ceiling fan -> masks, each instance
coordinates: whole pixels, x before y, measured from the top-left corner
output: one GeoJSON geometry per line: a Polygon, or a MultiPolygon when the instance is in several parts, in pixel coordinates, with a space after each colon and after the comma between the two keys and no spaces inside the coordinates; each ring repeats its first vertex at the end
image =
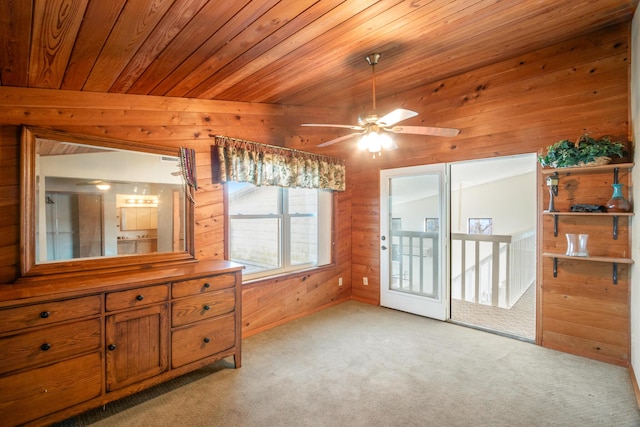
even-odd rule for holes
{"type": "Polygon", "coordinates": [[[395,126],[395,124],[418,115],[418,113],[410,110],[399,108],[381,117],[376,114],[375,64],[377,65],[381,54],[373,53],[364,58],[372,68],[372,88],[373,108],[371,113],[359,118],[357,125],[328,124],[301,124],[304,126],[345,128],[357,131],[353,133],[336,138],[318,145],[318,147],[325,147],[359,135],[363,136],[358,143],[358,148],[373,153],[373,158],[383,150],[393,150],[398,148],[388,133],[442,136],[451,137],[458,135],[460,129],[437,127],[413,126],[395,126]]]}

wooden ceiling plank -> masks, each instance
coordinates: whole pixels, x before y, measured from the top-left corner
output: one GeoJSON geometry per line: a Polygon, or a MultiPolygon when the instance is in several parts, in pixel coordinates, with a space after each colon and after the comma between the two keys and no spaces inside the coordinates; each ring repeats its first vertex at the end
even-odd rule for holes
{"type": "Polygon", "coordinates": [[[205,61],[210,58],[214,57],[220,49],[224,47],[227,43],[239,34],[252,22],[257,19],[278,3],[278,0],[268,0],[264,1],[259,1],[243,8],[220,27],[215,27],[215,32],[187,58],[154,88],[150,94],[155,95],[165,95],[205,61]]]}
{"type": "Polygon", "coordinates": [[[181,96],[196,97],[191,92],[211,75],[222,68],[267,38],[272,43],[278,39],[277,33],[282,31],[286,34],[289,28],[300,29],[293,24],[296,18],[314,4],[318,0],[286,0],[280,2],[245,28],[212,56],[204,61],[197,67],[177,85],[167,92],[167,96],[181,96]]]}
{"type": "MultiPolygon", "coordinates": [[[[307,11],[319,16],[309,24],[305,24],[304,31],[299,31],[268,49],[261,56],[244,55],[204,82],[208,89],[196,94],[192,91],[195,97],[207,99],[215,99],[217,95],[228,90],[241,81],[260,71],[264,68],[277,62],[303,45],[311,42],[331,28],[343,22],[343,16],[353,16],[364,10],[367,6],[361,3],[347,2],[340,0],[336,0],[336,3],[328,4],[324,2],[320,11],[315,7],[307,11]]],[[[263,44],[272,40],[263,40],[263,44]]]]}
{"type": "Polygon", "coordinates": [[[297,16],[277,31],[257,43],[251,48],[214,73],[189,92],[187,96],[206,99],[213,99],[216,95],[236,82],[246,77],[266,65],[275,61],[294,50],[300,45],[312,41],[315,36],[321,32],[323,26],[320,20],[329,12],[342,5],[352,4],[343,0],[329,0],[317,2],[297,16]],[[225,80],[231,77],[231,81],[225,80]]]}
{"type": "Polygon", "coordinates": [[[107,92],[118,76],[126,66],[128,62],[135,54],[138,49],[144,42],[171,6],[175,0],[128,0],[104,46],[83,88],[86,91],[107,92]]]}
{"type": "Polygon", "coordinates": [[[126,93],[145,70],[169,44],[178,33],[193,19],[208,0],[187,0],[174,3],[158,26],[141,47],[125,68],[109,90],[111,92],[126,93]]]}
{"type": "MultiPolygon", "coordinates": [[[[407,37],[408,31],[403,30],[408,20],[427,22],[435,26],[435,21],[450,19],[450,14],[456,14],[459,7],[465,6],[480,5],[480,0],[470,0],[462,2],[455,2],[455,9],[449,1],[432,2],[418,10],[406,4],[400,3],[388,8],[388,4],[378,3],[340,25],[330,29],[315,40],[312,47],[303,47],[278,66],[280,70],[293,66],[298,72],[283,79],[283,71],[270,70],[268,75],[261,74],[259,87],[253,84],[256,80],[254,76],[238,85],[238,90],[233,92],[235,96],[241,97],[240,92],[270,102],[278,102],[283,98],[282,93],[305,93],[316,92],[321,97],[327,95],[326,90],[317,84],[320,79],[311,77],[315,75],[324,76],[323,80],[327,80],[326,76],[334,76],[331,80],[336,82],[341,81],[342,87],[336,91],[344,95],[345,88],[352,91],[353,79],[346,80],[340,75],[355,76],[370,76],[370,69],[363,60],[365,55],[387,43],[387,49],[394,47],[401,49],[404,44],[408,43],[407,37]],[[319,58],[318,62],[300,61],[299,57],[307,54],[319,58]],[[354,66],[354,52],[359,52],[358,63],[354,66]],[[336,67],[336,61],[330,58],[339,58],[342,67],[336,67]],[[429,16],[437,11],[438,19],[429,16]],[[369,46],[369,50],[364,51],[362,46],[369,46]],[[392,40],[385,43],[381,40],[392,40]],[[448,12],[442,13],[443,9],[448,12]]],[[[368,82],[366,93],[370,93],[370,78],[361,78],[368,82]]],[[[231,92],[223,94],[223,99],[227,97],[231,92]]]]}
{"type": "Polygon", "coordinates": [[[29,55],[31,31],[31,20],[33,5],[33,0],[9,0],[0,2],[0,84],[7,86],[28,86],[28,77],[29,55]]]}
{"type": "Polygon", "coordinates": [[[79,30],[88,0],[36,0],[34,4],[34,17],[32,45],[29,62],[29,86],[39,88],[59,88],[79,30]]]}
{"type": "Polygon", "coordinates": [[[171,42],[147,68],[130,88],[128,94],[150,94],[162,80],[168,76],[194,52],[212,36],[212,32],[221,27],[229,20],[243,7],[243,3],[233,0],[220,1],[210,0],[180,33],[176,35],[171,42]]]}
{"type": "MultiPolygon", "coordinates": [[[[472,2],[459,10],[448,4],[445,9],[437,10],[437,16],[423,19],[429,23],[428,28],[422,29],[415,22],[416,16],[408,16],[410,20],[396,23],[399,27],[387,25],[385,31],[377,37],[382,40],[388,37],[393,39],[395,33],[405,26],[412,29],[412,32],[405,31],[407,39],[406,51],[412,54],[394,56],[391,60],[393,64],[378,67],[377,81],[378,93],[381,98],[403,89],[402,85],[406,82],[412,87],[417,86],[416,81],[422,79],[428,81],[440,80],[445,77],[434,64],[440,64],[444,70],[454,69],[450,64],[449,52],[453,47],[462,46],[478,37],[472,30],[467,33],[466,29],[477,20],[495,20],[502,23],[511,22],[520,18],[523,12],[515,13],[511,4],[503,2],[487,7],[486,3],[472,2]],[[436,62],[434,56],[436,52],[443,52],[442,62],[436,62]],[[417,70],[413,75],[410,70],[417,70]],[[423,78],[426,74],[430,78],[423,78]]],[[[352,85],[353,90],[361,94],[369,91],[370,81],[367,79],[352,85]]],[[[313,104],[319,102],[311,98],[314,94],[307,91],[297,102],[313,104]]],[[[264,102],[290,102],[298,96],[289,91],[290,98],[263,99],[264,102]]],[[[484,48],[465,49],[482,57],[484,48]]],[[[340,93],[339,88],[327,86],[326,91],[332,94],[340,93]]],[[[464,58],[472,68],[473,60],[468,55],[464,58]]],[[[492,28],[498,24],[492,21],[486,24],[492,28]]],[[[326,102],[327,98],[321,95],[326,102]]]]}
{"type": "Polygon", "coordinates": [[[93,1],[88,4],[71,57],[66,69],[61,88],[65,90],[81,90],[85,83],[116,21],[124,6],[126,0],[93,1]]]}
{"type": "MultiPolygon", "coordinates": [[[[549,24],[549,17],[535,15],[543,9],[529,10],[529,15],[523,11],[517,12],[510,8],[506,11],[482,10],[464,19],[470,22],[459,21],[457,30],[453,32],[449,29],[437,28],[437,32],[424,36],[437,41],[439,48],[431,44],[420,43],[411,47],[412,55],[399,57],[394,62],[394,71],[387,73],[379,73],[377,77],[380,97],[390,96],[393,92],[403,91],[433,81],[450,77],[454,73],[460,73],[497,61],[518,53],[529,51],[556,40],[530,36],[533,32],[549,24]],[[473,23],[478,16],[485,21],[491,19],[491,14],[496,21],[483,33],[478,32],[473,23]],[[507,34],[505,28],[520,28],[514,33],[507,34]],[[496,44],[495,40],[506,40],[507,46],[503,43],[496,44]],[[526,32],[521,29],[525,25],[530,27],[526,32]],[[403,79],[397,79],[396,74],[402,75],[403,79]],[[424,58],[418,62],[415,58],[424,58]]],[[[298,97],[292,94],[289,98],[271,99],[260,99],[264,102],[298,102],[309,106],[319,102],[311,97],[317,94],[307,92],[298,97]]],[[[580,13],[575,7],[564,7],[564,3],[553,2],[544,9],[549,13],[555,11],[560,16],[565,16],[569,13],[580,13]]],[[[578,28],[585,23],[577,16],[573,21],[578,28]]],[[[327,87],[326,92],[333,94],[339,93],[336,87],[327,87]]],[[[366,91],[366,85],[352,90],[366,91]]]]}
{"type": "MultiPolygon", "coordinates": [[[[569,24],[551,21],[548,16],[537,15],[529,17],[525,20],[518,23],[519,31],[512,31],[512,25],[496,25],[493,31],[474,35],[470,33],[463,41],[452,48],[442,47],[439,52],[432,51],[426,59],[417,63],[410,62],[406,65],[402,63],[397,64],[398,68],[408,78],[398,82],[392,88],[397,91],[402,91],[411,87],[450,77],[444,67],[445,65],[459,73],[470,71],[490,64],[509,59],[512,55],[531,51],[558,41],[560,36],[569,24]],[[532,31],[543,26],[546,21],[546,34],[536,38],[531,36],[532,31]],[[495,39],[508,40],[510,46],[507,50],[504,46],[490,43],[495,39]],[[473,57],[468,56],[469,51],[478,53],[473,57]],[[521,27],[531,27],[526,29],[521,27]]],[[[558,11],[563,16],[575,17],[576,25],[573,31],[579,31],[583,24],[578,18],[580,11],[573,8],[558,11]]],[[[419,49],[416,54],[423,57],[422,53],[419,49]]],[[[562,3],[557,3],[560,8],[562,3]]],[[[383,76],[378,80],[384,80],[383,76]]]]}

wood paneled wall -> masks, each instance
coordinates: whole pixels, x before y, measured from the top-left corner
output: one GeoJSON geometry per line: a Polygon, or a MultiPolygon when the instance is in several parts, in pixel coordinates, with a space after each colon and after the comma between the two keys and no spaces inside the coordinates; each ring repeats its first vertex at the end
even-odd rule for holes
{"type": "MultiPolygon", "coordinates": [[[[560,139],[575,138],[586,131],[596,136],[607,134],[624,139],[629,138],[629,24],[622,24],[578,38],[381,100],[377,103],[380,111],[403,107],[419,111],[419,121],[426,125],[459,127],[463,131],[454,139],[397,135],[396,141],[401,148],[374,160],[367,154],[354,151],[352,143],[337,144],[325,149],[316,149],[316,144],[336,136],[328,130],[316,129],[302,132],[299,123],[352,123],[354,117],[344,111],[254,104],[110,94],[98,94],[0,87],[0,225],[0,283],[16,279],[19,249],[18,124],[29,124],[91,134],[195,148],[201,189],[197,192],[196,227],[196,249],[198,258],[224,258],[223,205],[222,187],[209,182],[209,134],[221,134],[347,158],[347,191],[336,195],[336,265],[307,274],[301,274],[245,285],[244,298],[243,332],[247,335],[351,297],[375,304],[379,304],[379,170],[399,167],[536,152],[560,139]],[[362,285],[363,276],[368,276],[369,286],[362,285]],[[343,288],[337,286],[339,276],[343,278],[343,288]]],[[[363,105],[353,111],[365,111],[370,107],[363,105]]]]}
{"type": "MultiPolygon", "coordinates": [[[[224,190],[221,184],[212,184],[210,147],[213,140],[210,135],[219,134],[276,145],[284,145],[285,135],[297,134],[300,123],[349,119],[344,111],[316,108],[288,107],[260,104],[208,101],[175,98],[0,87],[0,224],[0,283],[10,283],[19,277],[19,175],[20,171],[19,158],[20,124],[33,125],[84,134],[110,137],[165,146],[195,148],[199,188],[196,193],[195,224],[195,249],[197,259],[221,259],[225,258],[224,223],[224,190]]],[[[350,222],[340,222],[335,235],[338,264],[301,277],[297,276],[263,282],[246,288],[244,295],[246,333],[293,318],[350,297],[350,222]],[[342,288],[338,286],[338,277],[344,277],[342,288]]],[[[350,216],[350,196],[348,192],[334,196],[339,215],[350,216]]],[[[316,145],[320,139],[307,138],[309,145],[316,145]]]]}
{"type": "MultiPolygon", "coordinates": [[[[349,184],[352,195],[352,280],[353,298],[379,303],[379,170],[409,166],[537,152],[560,139],[575,139],[586,131],[595,136],[610,135],[626,141],[629,137],[629,24],[623,24],[467,73],[380,101],[380,110],[385,111],[399,106],[420,111],[420,120],[426,125],[458,127],[462,131],[456,138],[423,137],[396,135],[396,141],[400,148],[374,160],[366,152],[349,154],[350,179],[349,184]],[[369,277],[369,286],[362,285],[362,276],[369,277]]],[[[338,147],[330,152],[339,156],[338,147]]]]}

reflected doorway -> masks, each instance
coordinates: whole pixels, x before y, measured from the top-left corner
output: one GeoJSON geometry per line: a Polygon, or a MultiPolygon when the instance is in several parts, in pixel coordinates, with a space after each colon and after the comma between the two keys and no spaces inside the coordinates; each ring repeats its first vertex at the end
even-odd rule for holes
{"type": "Polygon", "coordinates": [[[536,254],[536,154],[521,155],[452,163],[450,167],[450,195],[451,249],[450,253],[451,287],[451,304],[450,319],[455,322],[508,335],[529,341],[535,341],[536,254]]]}

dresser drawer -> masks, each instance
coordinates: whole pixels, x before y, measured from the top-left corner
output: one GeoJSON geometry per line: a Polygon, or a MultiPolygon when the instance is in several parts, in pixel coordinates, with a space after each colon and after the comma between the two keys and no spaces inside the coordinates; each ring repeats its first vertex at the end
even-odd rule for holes
{"type": "Polygon", "coordinates": [[[52,326],[0,338],[0,374],[20,369],[53,363],[61,359],[100,348],[101,344],[101,324],[99,318],[60,325],[52,326]]]}
{"type": "Polygon", "coordinates": [[[62,321],[100,314],[102,307],[102,300],[100,295],[84,297],[61,301],[55,301],[33,305],[0,310],[0,333],[22,329],[34,326],[46,325],[62,321]]]}
{"type": "Polygon", "coordinates": [[[211,276],[203,278],[185,281],[176,282],[172,284],[172,297],[176,298],[204,293],[232,287],[235,285],[236,275],[234,274],[220,274],[222,275],[211,276]]]}
{"type": "Polygon", "coordinates": [[[100,353],[95,353],[40,368],[0,378],[0,417],[3,425],[11,426],[21,424],[93,398],[100,396],[102,389],[102,365],[100,353]]]}
{"type": "Polygon", "coordinates": [[[220,291],[208,293],[179,300],[173,302],[172,307],[172,326],[175,327],[215,317],[233,311],[235,307],[235,289],[228,289],[220,291]]]}
{"type": "Polygon", "coordinates": [[[232,313],[214,319],[194,324],[185,328],[173,331],[172,336],[172,367],[176,368],[212,355],[231,348],[235,345],[235,315],[232,313]]]}
{"type": "Polygon", "coordinates": [[[166,284],[151,286],[110,293],[106,297],[106,311],[113,311],[147,305],[165,301],[168,299],[169,289],[169,285],[166,284]]]}

